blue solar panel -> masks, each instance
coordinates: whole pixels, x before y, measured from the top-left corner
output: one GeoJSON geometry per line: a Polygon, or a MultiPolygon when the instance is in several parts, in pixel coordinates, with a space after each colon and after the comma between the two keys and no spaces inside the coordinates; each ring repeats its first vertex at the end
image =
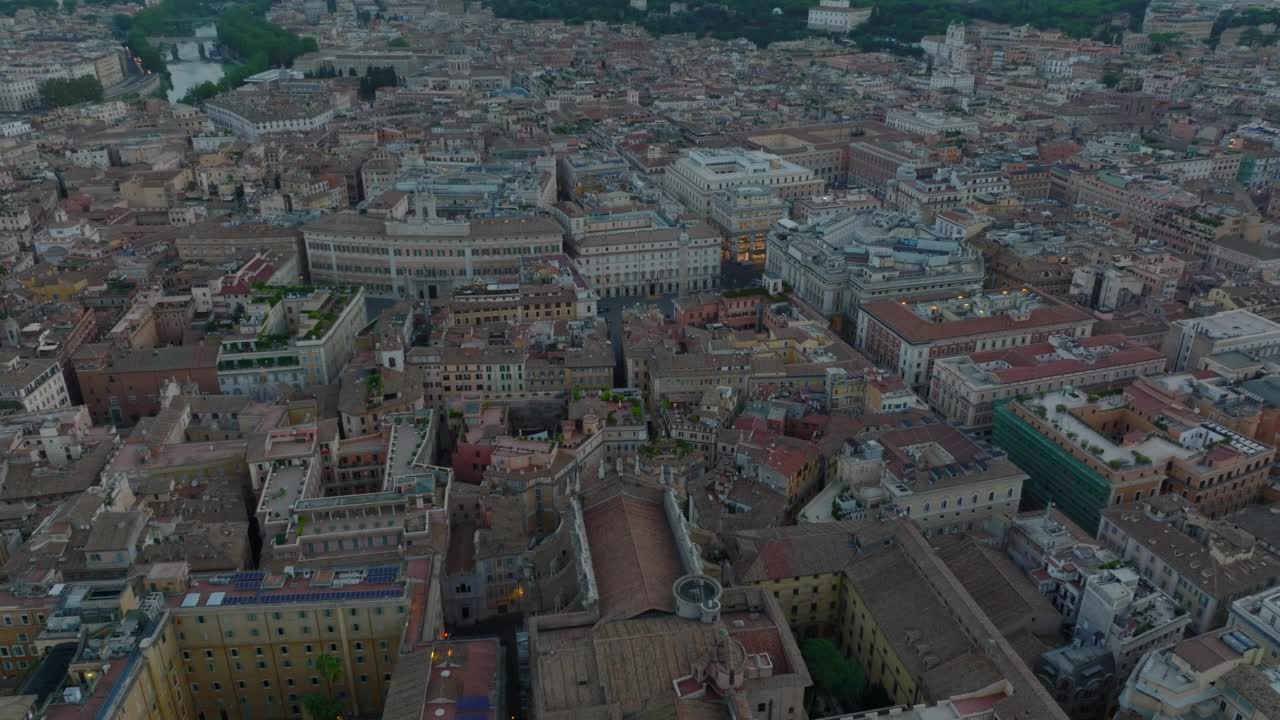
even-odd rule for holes
{"type": "Polygon", "coordinates": [[[222,605],[280,604],[298,602],[326,602],[364,600],[399,597],[403,593],[401,588],[374,589],[296,593],[259,593],[251,595],[238,595],[225,597],[222,605]]]}
{"type": "Polygon", "coordinates": [[[252,580],[260,581],[265,578],[266,573],[261,571],[245,571],[241,572],[237,572],[231,576],[232,582],[252,580]]]}
{"type": "Polygon", "coordinates": [[[489,698],[486,696],[473,696],[463,696],[458,699],[456,706],[458,713],[482,711],[489,709],[489,698]]]}

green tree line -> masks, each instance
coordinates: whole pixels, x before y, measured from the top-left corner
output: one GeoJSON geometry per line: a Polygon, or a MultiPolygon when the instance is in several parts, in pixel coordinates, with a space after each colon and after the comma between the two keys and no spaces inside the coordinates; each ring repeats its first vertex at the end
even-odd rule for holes
{"type": "Polygon", "coordinates": [[[268,66],[289,66],[298,55],[318,50],[318,46],[313,38],[303,38],[265,20],[261,15],[248,8],[237,8],[223,13],[217,21],[218,42],[242,58],[250,58],[259,53],[265,53],[268,66]]]}
{"type": "Polygon", "coordinates": [[[55,107],[61,107],[89,102],[100,102],[103,97],[103,87],[94,75],[85,75],[80,77],[72,79],[55,78],[44,81],[39,88],[40,95],[45,104],[55,107]]]}
{"type": "Polygon", "coordinates": [[[176,29],[184,29],[191,26],[193,19],[213,14],[202,0],[164,0],[158,4],[140,11],[133,16],[132,25],[135,29],[152,36],[170,34],[176,29]]]}
{"type": "Polygon", "coordinates": [[[198,104],[221,93],[230,91],[242,85],[246,78],[274,67],[289,66],[298,55],[319,49],[313,38],[303,38],[265,20],[258,11],[261,4],[247,7],[242,7],[223,13],[217,20],[218,39],[223,46],[245,60],[242,64],[225,68],[223,77],[217,82],[205,82],[190,89],[183,99],[185,103],[198,104]]]}
{"type": "MultiPolygon", "coordinates": [[[[197,103],[240,86],[246,78],[275,66],[289,66],[298,55],[318,49],[314,39],[300,37],[266,21],[264,15],[271,5],[271,0],[252,0],[240,4],[217,15],[216,24],[219,43],[244,62],[225,69],[223,77],[217,82],[205,82],[191,89],[184,98],[184,102],[197,103]]],[[[144,68],[164,75],[166,87],[169,86],[167,65],[163,53],[149,42],[149,37],[177,32],[189,32],[198,19],[215,15],[214,8],[205,0],[165,0],[134,15],[116,14],[111,19],[117,36],[123,37],[144,68]]]]}
{"type": "Polygon", "coordinates": [[[32,9],[40,13],[52,13],[57,11],[58,5],[57,0],[0,0],[0,15],[12,17],[21,9],[28,8],[32,9]]]}
{"type": "Polygon", "coordinates": [[[163,53],[150,44],[146,34],[142,31],[135,28],[128,33],[127,44],[144,69],[161,74],[164,78],[164,86],[169,86],[169,75],[167,65],[163,53]]]}
{"type": "Polygon", "coordinates": [[[1067,0],[1060,2],[1045,0],[986,0],[980,3],[955,2],[948,0],[878,0],[870,20],[852,33],[855,39],[877,38],[910,43],[918,42],[924,35],[942,34],[952,21],[982,20],[1013,25],[1027,24],[1043,30],[1059,30],[1070,36],[1083,38],[1111,34],[1107,22],[1114,16],[1126,13],[1130,26],[1139,21],[1145,10],[1146,0],[1067,0]]]}
{"type": "MultiPolygon", "coordinates": [[[[570,23],[593,21],[637,23],[655,34],[688,33],[725,39],[744,37],[761,45],[808,36],[806,26],[808,10],[816,3],[812,0],[688,0],[688,12],[669,15],[669,2],[649,2],[649,12],[636,11],[624,0],[492,0],[490,5],[499,17],[529,20],[560,19],[570,23]]],[[[851,38],[865,49],[911,52],[904,45],[918,42],[923,35],[943,33],[951,21],[984,20],[1015,25],[1028,24],[1043,29],[1057,29],[1077,38],[1107,33],[1106,24],[1113,15],[1128,14],[1130,25],[1140,21],[1148,0],[984,0],[978,3],[965,0],[875,0],[872,19],[853,32],[851,38]]],[[[855,0],[855,4],[872,5],[873,0],[855,0]]]]}
{"type": "Polygon", "coordinates": [[[1221,13],[1215,22],[1209,43],[1216,47],[1222,33],[1231,28],[1246,28],[1240,37],[1240,44],[1253,47],[1272,46],[1280,42],[1280,32],[1264,33],[1259,26],[1270,24],[1280,26],[1280,9],[1264,8],[1248,8],[1241,11],[1227,10],[1221,13]]]}
{"type": "Polygon", "coordinates": [[[367,68],[365,77],[360,78],[359,95],[366,100],[371,101],[375,99],[377,89],[381,87],[393,87],[398,85],[398,79],[394,67],[387,66],[385,67],[373,67],[367,68]]]}
{"type": "Polygon", "coordinates": [[[158,4],[140,11],[132,16],[117,14],[112,17],[113,28],[117,35],[123,35],[129,48],[145,70],[163,75],[163,84],[166,89],[171,86],[167,64],[163,53],[150,43],[148,37],[188,29],[193,18],[208,12],[202,0],[164,0],[158,4]]]}
{"type": "Polygon", "coordinates": [[[804,37],[808,7],[814,3],[804,0],[730,0],[724,3],[715,3],[702,0],[688,0],[688,11],[672,15],[668,14],[669,2],[649,2],[649,13],[641,12],[631,8],[626,0],[492,0],[490,5],[498,17],[531,20],[560,19],[572,24],[594,21],[639,24],[656,35],[684,33],[727,39],[744,37],[760,45],[804,37]],[[773,14],[774,7],[783,10],[782,16],[773,14]]]}

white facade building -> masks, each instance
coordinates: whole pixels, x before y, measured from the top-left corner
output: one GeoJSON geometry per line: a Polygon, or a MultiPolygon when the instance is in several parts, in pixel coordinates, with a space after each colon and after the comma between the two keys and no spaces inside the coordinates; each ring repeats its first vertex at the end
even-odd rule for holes
{"type": "Polygon", "coordinates": [[[906,110],[891,110],[886,115],[885,124],[894,129],[917,135],[942,135],[948,133],[958,133],[968,135],[978,134],[978,123],[974,120],[939,112],[929,112],[906,110]]]}
{"type": "Polygon", "coordinates": [[[764,186],[772,189],[783,199],[788,201],[819,194],[826,184],[812,170],[766,152],[737,149],[694,149],[671,164],[663,175],[664,188],[696,216],[704,219],[710,216],[712,199],[716,194],[747,185],[764,186]]]}
{"type": "Polygon", "coordinates": [[[808,28],[814,30],[837,32],[847,32],[868,21],[874,8],[851,8],[849,0],[821,0],[819,6],[810,9],[808,15],[808,28]]]}
{"type": "Polygon", "coordinates": [[[0,352],[0,403],[12,403],[15,409],[28,412],[37,412],[70,406],[70,399],[64,376],[57,361],[43,358],[24,358],[13,352],[0,352]]]}
{"type": "Polygon", "coordinates": [[[33,128],[28,122],[20,120],[11,121],[0,123],[0,136],[7,137],[14,137],[26,134],[32,132],[33,128]]]}
{"type": "Polygon", "coordinates": [[[721,255],[720,233],[705,223],[700,222],[687,226],[674,226],[657,213],[645,213],[650,221],[642,227],[591,234],[569,240],[566,244],[580,271],[602,297],[636,297],[713,290],[719,287],[721,255]]]}

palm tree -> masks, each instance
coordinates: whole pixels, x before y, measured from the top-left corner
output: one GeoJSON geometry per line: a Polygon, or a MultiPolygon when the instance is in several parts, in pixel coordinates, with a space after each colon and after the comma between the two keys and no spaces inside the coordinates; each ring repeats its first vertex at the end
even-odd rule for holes
{"type": "Polygon", "coordinates": [[[341,680],[343,676],[343,670],[341,660],[337,657],[328,653],[322,652],[316,658],[314,666],[325,680],[330,695],[333,695],[333,685],[341,680]]]}
{"type": "Polygon", "coordinates": [[[340,716],[341,708],[335,700],[319,693],[309,693],[303,696],[303,704],[309,717],[313,720],[336,720],[340,716]]]}
{"type": "Polygon", "coordinates": [[[328,653],[320,653],[314,661],[313,667],[325,680],[327,693],[323,695],[319,693],[309,693],[303,697],[303,703],[312,720],[335,720],[341,716],[341,705],[334,696],[334,690],[333,686],[341,680],[343,675],[341,660],[337,657],[328,653]]]}

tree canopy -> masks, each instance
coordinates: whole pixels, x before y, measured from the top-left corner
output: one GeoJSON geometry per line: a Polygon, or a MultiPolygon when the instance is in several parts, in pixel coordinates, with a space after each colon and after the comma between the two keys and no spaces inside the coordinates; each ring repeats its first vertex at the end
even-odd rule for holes
{"type": "Polygon", "coordinates": [[[801,651],[813,682],[814,692],[829,699],[845,711],[853,711],[861,708],[867,684],[866,674],[859,664],[845,657],[831,640],[823,638],[805,640],[801,645],[801,651]]]}
{"type": "Polygon", "coordinates": [[[359,93],[362,98],[371,101],[375,98],[376,90],[381,87],[393,87],[398,85],[398,80],[394,67],[387,66],[385,67],[373,67],[367,68],[365,76],[360,81],[359,93]]]}
{"type": "Polygon", "coordinates": [[[184,103],[197,104],[219,94],[237,88],[250,76],[278,66],[289,66],[298,55],[319,49],[313,38],[303,38],[267,21],[256,13],[254,8],[239,8],[226,12],[218,18],[216,25],[220,43],[243,59],[243,63],[225,69],[223,77],[218,82],[205,82],[190,89],[183,99],[184,103]]]}
{"type": "MultiPolygon", "coordinates": [[[[808,36],[807,15],[814,0],[687,0],[688,12],[669,14],[669,0],[650,0],[647,12],[635,10],[624,0],[492,0],[491,6],[499,17],[533,20],[562,19],[570,23],[594,21],[638,23],[655,34],[690,33],[724,39],[744,37],[761,45],[808,36]]],[[[1112,17],[1127,13],[1131,24],[1140,21],[1147,0],[1066,0],[1057,3],[1046,0],[986,0],[980,3],[963,0],[877,0],[871,20],[852,32],[852,37],[862,49],[914,52],[908,48],[926,34],[942,34],[951,21],[984,20],[1013,24],[1029,24],[1042,29],[1057,29],[1076,37],[1090,37],[1100,33],[1111,35],[1108,26],[1112,17]]],[[[872,5],[872,0],[855,0],[855,4],[872,5]]]]}
{"type": "Polygon", "coordinates": [[[306,694],[303,698],[303,703],[309,715],[315,720],[335,720],[342,716],[342,704],[334,697],[333,686],[343,678],[343,671],[341,660],[335,656],[328,653],[320,653],[314,660],[313,668],[324,678],[327,690],[327,694],[316,692],[306,694]]]}
{"type": "Polygon", "coordinates": [[[154,72],[164,74],[167,78],[168,70],[163,53],[150,44],[146,34],[135,26],[130,32],[127,39],[127,44],[144,69],[154,72]]]}
{"type": "Polygon", "coordinates": [[[317,51],[318,47],[314,38],[303,38],[268,21],[248,8],[237,8],[223,13],[217,20],[218,41],[242,58],[250,58],[259,53],[265,53],[268,66],[288,66],[300,54],[317,51]]]}
{"type": "Polygon", "coordinates": [[[85,75],[74,79],[55,78],[44,81],[40,86],[39,90],[42,100],[47,104],[54,107],[62,107],[81,103],[102,101],[103,95],[103,88],[99,81],[92,75],[85,75]]]}
{"type": "Polygon", "coordinates": [[[17,11],[25,8],[29,8],[38,12],[45,13],[51,13],[56,11],[58,7],[57,0],[0,0],[0,15],[11,16],[15,15],[17,11]]]}
{"type": "Polygon", "coordinates": [[[113,30],[118,37],[123,38],[127,37],[132,27],[132,17],[126,14],[120,13],[112,14],[112,24],[113,30]]]}

